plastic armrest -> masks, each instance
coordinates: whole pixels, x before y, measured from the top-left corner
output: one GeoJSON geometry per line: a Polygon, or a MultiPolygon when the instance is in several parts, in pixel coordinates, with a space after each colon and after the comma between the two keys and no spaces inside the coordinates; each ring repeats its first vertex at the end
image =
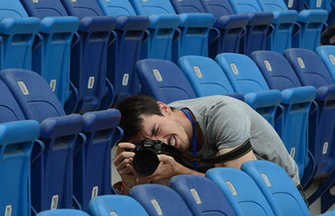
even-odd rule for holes
{"type": "Polygon", "coordinates": [[[73,33],[77,31],[79,26],[79,19],[76,17],[47,17],[43,19],[42,18],[40,30],[38,31],[49,34],[56,33],[69,32],[73,33]]]}
{"type": "Polygon", "coordinates": [[[177,15],[153,15],[149,17],[150,22],[150,26],[149,27],[153,29],[168,28],[173,28],[173,29],[177,28],[180,23],[180,17],[177,15]]]}
{"type": "Polygon", "coordinates": [[[83,116],[84,120],[84,126],[83,131],[86,132],[96,131],[103,130],[112,129],[116,128],[119,124],[121,116],[121,114],[119,110],[115,109],[108,109],[108,110],[92,112],[85,113],[83,116]]]}
{"type": "Polygon", "coordinates": [[[116,20],[114,17],[108,16],[103,16],[99,17],[85,17],[80,20],[79,31],[82,32],[99,32],[97,31],[104,32],[110,32],[114,30],[116,25],[116,20]]]}
{"type": "Polygon", "coordinates": [[[38,138],[40,130],[40,126],[38,122],[33,120],[25,120],[21,121],[17,121],[0,124],[0,132],[1,146],[3,147],[7,145],[32,141],[36,140],[38,138]]]}
{"type": "Polygon", "coordinates": [[[0,33],[3,34],[7,35],[14,34],[36,33],[39,31],[40,27],[40,20],[37,18],[22,18],[18,19],[10,18],[5,18],[0,20],[0,33]]]}
{"type": "Polygon", "coordinates": [[[330,86],[325,86],[321,87],[318,89],[317,90],[317,94],[316,98],[319,102],[320,101],[324,102],[331,101],[335,100],[335,85],[328,85],[330,86]]]}
{"type": "Polygon", "coordinates": [[[228,29],[245,28],[249,21],[249,16],[245,15],[230,15],[228,16],[223,16],[217,19],[216,24],[215,22],[215,27],[222,29],[228,29]]]}
{"type": "Polygon", "coordinates": [[[287,23],[292,23],[290,24],[294,25],[298,18],[298,14],[297,11],[293,10],[290,10],[286,11],[274,11],[273,13],[274,17],[272,23],[276,24],[287,23]]]}
{"type": "Polygon", "coordinates": [[[274,16],[272,12],[258,12],[254,13],[248,13],[249,19],[248,25],[253,26],[264,25],[268,25],[272,24],[272,21],[274,16]]]}
{"type": "Polygon", "coordinates": [[[299,13],[297,22],[310,23],[319,23],[326,24],[328,17],[328,13],[326,10],[318,9],[315,9],[311,10],[303,10],[299,13]]]}
{"type": "Polygon", "coordinates": [[[71,135],[75,135],[80,133],[84,125],[83,117],[81,115],[77,114],[72,114],[67,116],[55,117],[49,118],[43,121],[40,125],[41,128],[40,133],[40,137],[44,139],[55,139],[59,137],[62,137],[71,135]]]}
{"type": "Polygon", "coordinates": [[[316,90],[314,87],[310,86],[303,86],[305,87],[300,87],[282,90],[282,103],[285,104],[295,104],[300,103],[311,102],[315,99],[316,95],[316,90]]]}
{"type": "Polygon", "coordinates": [[[180,19],[180,26],[183,27],[205,27],[209,28],[212,27],[215,21],[215,19],[213,15],[208,13],[184,13],[179,15],[180,19]]]}
{"type": "Polygon", "coordinates": [[[279,106],[282,100],[281,96],[281,92],[278,90],[270,90],[266,91],[260,92],[249,93],[245,95],[245,101],[250,105],[255,108],[279,106]]]}
{"type": "Polygon", "coordinates": [[[123,31],[135,30],[138,31],[144,31],[149,27],[150,23],[149,18],[146,16],[120,16],[116,18],[116,29],[123,31]]]}

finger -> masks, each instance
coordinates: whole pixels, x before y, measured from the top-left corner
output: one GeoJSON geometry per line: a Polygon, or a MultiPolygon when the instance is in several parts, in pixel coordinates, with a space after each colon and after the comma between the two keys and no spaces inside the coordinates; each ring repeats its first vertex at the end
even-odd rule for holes
{"type": "Polygon", "coordinates": [[[120,143],[117,145],[117,149],[116,154],[117,154],[128,149],[134,149],[136,146],[134,144],[126,142],[121,142],[123,143],[120,143]]]}
{"type": "Polygon", "coordinates": [[[114,160],[113,161],[114,165],[117,166],[124,160],[127,159],[132,158],[136,155],[135,154],[134,152],[129,152],[125,151],[116,156],[114,160]]]}
{"type": "Polygon", "coordinates": [[[174,161],[174,158],[170,156],[163,154],[159,154],[158,157],[159,161],[162,162],[169,162],[174,161]]]}
{"type": "Polygon", "coordinates": [[[115,168],[119,169],[122,169],[127,166],[127,165],[132,163],[132,161],[131,160],[127,158],[128,159],[125,159],[119,163],[117,167],[115,168]]]}

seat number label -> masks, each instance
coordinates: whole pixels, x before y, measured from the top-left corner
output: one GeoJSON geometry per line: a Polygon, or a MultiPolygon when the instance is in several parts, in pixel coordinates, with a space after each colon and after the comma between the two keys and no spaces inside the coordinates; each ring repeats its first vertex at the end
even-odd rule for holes
{"type": "Polygon", "coordinates": [[[320,8],[322,4],[322,0],[317,0],[316,5],[317,8],[320,8]]]}
{"type": "Polygon", "coordinates": [[[289,0],[288,3],[288,8],[292,8],[294,3],[294,0],[289,0]]]}
{"type": "Polygon", "coordinates": [[[158,69],[153,69],[153,73],[155,78],[158,82],[162,82],[163,80],[161,75],[158,69]]]}
{"type": "Polygon", "coordinates": [[[52,195],[51,205],[50,209],[53,210],[53,209],[57,209],[58,205],[59,197],[58,195],[54,195],[53,197],[52,195]]]}
{"type": "Polygon", "coordinates": [[[261,173],[261,175],[264,181],[267,186],[268,187],[272,187],[272,185],[268,177],[265,173],[261,173]]]}
{"type": "Polygon", "coordinates": [[[327,154],[328,150],[328,142],[325,142],[323,146],[323,151],[322,152],[323,154],[327,154]]]}
{"type": "Polygon", "coordinates": [[[92,89],[94,86],[95,81],[95,77],[94,76],[90,76],[88,82],[88,89],[92,89]]]}
{"type": "Polygon", "coordinates": [[[270,62],[268,60],[264,60],[264,63],[266,67],[267,71],[272,72],[272,68],[270,62]]]}
{"type": "Polygon", "coordinates": [[[92,199],[98,196],[98,192],[99,188],[98,186],[94,186],[92,190],[91,199],[92,199]]]}
{"type": "Polygon", "coordinates": [[[299,58],[298,56],[297,61],[301,69],[304,69],[305,67],[305,65],[303,60],[300,56],[299,58]]]}
{"type": "Polygon", "coordinates": [[[196,202],[198,205],[202,203],[202,202],[197,191],[195,190],[197,189],[192,188],[191,190],[190,188],[191,195],[192,193],[193,198],[196,202]]]}
{"type": "Polygon", "coordinates": [[[25,95],[29,95],[29,92],[24,82],[23,81],[19,81],[17,82],[24,96],[25,95]]]}
{"type": "Polygon", "coordinates": [[[5,216],[11,216],[12,214],[12,205],[7,205],[5,209],[5,216]]]}
{"type": "Polygon", "coordinates": [[[116,212],[114,211],[112,211],[108,214],[110,214],[110,216],[118,216],[116,212]]]}
{"type": "Polygon", "coordinates": [[[237,192],[235,188],[231,182],[229,181],[226,182],[226,183],[228,187],[232,193],[232,195],[236,196],[237,194],[237,192]]]}
{"type": "Polygon", "coordinates": [[[335,59],[334,55],[330,54],[329,57],[330,62],[334,65],[335,65],[335,59]]]}
{"type": "Polygon", "coordinates": [[[238,75],[239,73],[239,72],[237,68],[236,64],[232,63],[231,66],[232,70],[235,75],[238,75]]]}
{"type": "Polygon", "coordinates": [[[129,81],[129,74],[127,73],[126,72],[123,76],[122,82],[122,86],[127,86],[129,81]]]}
{"type": "Polygon", "coordinates": [[[163,213],[159,204],[156,199],[152,199],[151,202],[156,211],[159,216],[163,215],[163,213]]]}
{"type": "Polygon", "coordinates": [[[53,92],[55,92],[56,88],[56,79],[54,79],[50,81],[50,87],[53,92]]]}
{"type": "Polygon", "coordinates": [[[35,4],[40,2],[39,1],[39,0],[32,0],[34,4],[35,2],[35,4]]]}
{"type": "Polygon", "coordinates": [[[194,66],[194,70],[196,74],[197,77],[201,79],[203,77],[199,67],[198,66],[194,66]]]}

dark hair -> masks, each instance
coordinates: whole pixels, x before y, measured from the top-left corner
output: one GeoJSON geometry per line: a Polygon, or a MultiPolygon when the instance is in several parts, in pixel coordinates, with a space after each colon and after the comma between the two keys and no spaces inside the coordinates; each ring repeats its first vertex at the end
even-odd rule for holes
{"type": "Polygon", "coordinates": [[[125,99],[118,104],[116,108],[120,110],[121,114],[120,126],[124,131],[124,135],[121,141],[128,141],[136,136],[142,129],[142,125],[143,119],[138,116],[143,114],[148,115],[154,115],[154,114],[162,116],[159,105],[158,105],[156,100],[151,97],[143,95],[138,95],[136,96],[132,96],[125,99]]]}

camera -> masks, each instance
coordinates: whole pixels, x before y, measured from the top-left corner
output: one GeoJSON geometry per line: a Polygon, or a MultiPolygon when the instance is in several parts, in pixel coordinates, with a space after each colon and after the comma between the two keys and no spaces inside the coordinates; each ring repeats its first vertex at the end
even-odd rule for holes
{"type": "Polygon", "coordinates": [[[178,158],[181,153],[179,150],[174,147],[167,144],[158,140],[145,139],[136,145],[135,149],[130,151],[136,152],[133,161],[133,166],[137,173],[142,176],[148,176],[153,174],[157,168],[159,164],[158,154],[165,154],[174,157],[175,159],[178,158]]]}

